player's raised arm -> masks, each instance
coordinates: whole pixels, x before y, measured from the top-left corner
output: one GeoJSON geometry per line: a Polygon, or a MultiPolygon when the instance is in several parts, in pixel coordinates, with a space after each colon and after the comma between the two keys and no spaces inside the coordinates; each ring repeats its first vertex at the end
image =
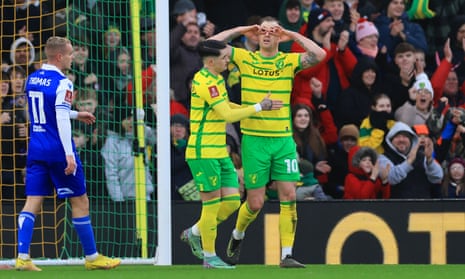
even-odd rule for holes
{"type": "MultiPolygon", "coordinates": [[[[260,26],[256,25],[251,25],[249,26],[240,26],[223,31],[207,39],[210,40],[214,40],[221,41],[226,43],[231,41],[236,38],[242,35],[246,35],[248,33],[254,33],[258,32],[260,26]]],[[[231,54],[231,48],[229,45],[227,48],[227,55],[230,56],[231,54]]]]}
{"type": "Polygon", "coordinates": [[[304,48],[306,52],[301,54],[301,60],[302,68],[307,68],[315,65],[322,61],[326,57],[326,53],[324,49],[319,46],[314,42],[310,39],[297,32],[291,31],[283,28],[282,27],[280,31],[280,36],[282,41],[293,40],[299,44],[304,48]]]}
{"type": "Polygon", "coordinates": [[[250,25],[248,26],[240,26],[225,30],[209,38],[209,40],[216,40],[226,42],[228,42],[242,35],[244,35],[250,32],[258,32],[260,26],[256,25],[250,25]]]}

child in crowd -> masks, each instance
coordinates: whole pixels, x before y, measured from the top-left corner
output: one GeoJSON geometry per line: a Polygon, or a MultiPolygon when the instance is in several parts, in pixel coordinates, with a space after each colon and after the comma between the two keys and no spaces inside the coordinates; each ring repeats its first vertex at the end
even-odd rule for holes
{"type": "Polygon", "coordinates": [[[353,124],[349,124],[341,127],[338,137],[339,138],[338,143],[329,149],[329,155],[328,162],[331,167],[331,172],[328,176],[328,182],[324,186],[324,192],[336,199],[340,199],[343,197],[344,189],[344,182],[345,178],[348,173],[348,157],[350,149],[358,144],[359,138],[359,131],[358,127],[353,124]]]}
{"type": "Polygon", "coordinates": [[[461,157],[456,157],[449,162],[448,171],[445,176],[442,186],[442,198],[465,198],[465,162],[461,157]]]}
{"type": "Polygon", "coordinates": [[[387,180],[387,178],[389,171],[389,166],[385,169],[381,170],[377,161],[378,155],[375,150],[369,147],[364,147],[354,146],[349,153],[349,174],[346,176],[344,188],[344,199],[377,199],[381,198],[386,199],[390,197],[390,186],[387,180]]]}
{"type": "MultiPolygon", "coordinates": [[[[133,126],[133,118],[131,108],[126,107],[115,109],[115,124],[114,131],[109,131],[104,145],[100,151],[105,161],[105,173],[107,184],[107,189],[111,199],[116,202],[121,202],[134,199],[136,198],[135,164],[133,156],[133,143],[134,139],[133,126]]],[[[145,172],[146,196],[147,200],[151,200],[151,196],[154,190],[153,180],[147,164],[145,164],[145,172]]],[[[156,138],[155,131],[146,126],[144,136],[146,137],[147,145],[154,145],[156,138]]]]}
{"type": "Polygon", "coordinates": [[[74,128],[84,133],[86,138],[88,139],[84,146],[79,150],[80,158],[85,169],[89,197],[95,197],[108,196],[106,188],[104,161],[100,151],[104,144],[107,136],[107,133],[113,120],[108,108],[100,106],[97,99],[97,92],[92,88],[80,88],[74,95],[73,106],[79,111],[84,111],[92,113],[96,116],[96,122],[91,125],[87,125],[83,130],[78,127],[74,127],[74,128]]]}
{"type": "Polygon", "coordinates": [[[354,52],[358,57],[362,57],[366,56],[374,59],[377,57],[379,49],[378,48],[379,33],[376,27],[372,22],[363,18],[359,20],[356,26],[355,35],[356,43],[356,47],[353,47],[354,52]]]}
{"type": "Polygon", "coordinates": [[[300,201],[307,200],[328,200],[332,198],[325,194],[322,187],[319,183],[319,181],[315,178],[313,164],[305,159],[301,159],[299,162],[299,167],[301,175],[301,180],[297,183],[296,194],[296,200],[300,201]]]}

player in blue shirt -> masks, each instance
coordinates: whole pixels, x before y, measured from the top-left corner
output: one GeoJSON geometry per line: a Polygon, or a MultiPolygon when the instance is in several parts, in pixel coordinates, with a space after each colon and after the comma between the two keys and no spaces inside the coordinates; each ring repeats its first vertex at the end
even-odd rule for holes
{"type": "Polygon", "coordinates": [[[101,255],[97,252],[91,220],[89,214],[89,201],[87,196],[84,173],[72,139],[70,119],[77,119],[88,124],[95,123],[95,116],[88,112],[79,112],[71,110],[71,105],[73,94],[73,85],[63,72],[71,68],[73,53],[73,47],[68,39],[60,37],[50,37],[47,41],[45,48],[47,63],[40,69],[29,76],[26,85],[26,93],[28,97],[29,113],[31,124],[26,173],[26,202],[18,218],[18,256],[15,266],[17,270],[42,271],[30,259],[29,251],[33,232],[35,217],[39,212],[44,198],[52,193],[54,186],[59,198],[68,198],[72,207],[72,221],[82,244],[85,256],[85,268],[90,269],[110,269],[120,265],[120,259],[114,259],[101,255]]]}

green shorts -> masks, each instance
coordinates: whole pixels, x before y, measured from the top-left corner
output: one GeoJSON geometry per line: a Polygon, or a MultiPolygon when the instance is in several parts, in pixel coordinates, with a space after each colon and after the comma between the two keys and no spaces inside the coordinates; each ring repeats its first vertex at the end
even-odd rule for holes
{"type": "Polygon", "coordinates": [[[230,158],[229,158],[217,159],[206,159],[188,160],[187,162],[189,166],[195,182],[200,192],[210,192],[218,190],[223,187],[239,188],[238,177],[235,168],[230,158]]]}
{"type": "Polygon", "coordinates": [[[300,174],[297,159],[296,145],[292,137],[264,137],[247,135],[243,135],[242,140],[242,157],[244,173],[244,181],[246,189],[255,189],[263,187],[271,180],[284,181],[300,181],[300,174]]]}

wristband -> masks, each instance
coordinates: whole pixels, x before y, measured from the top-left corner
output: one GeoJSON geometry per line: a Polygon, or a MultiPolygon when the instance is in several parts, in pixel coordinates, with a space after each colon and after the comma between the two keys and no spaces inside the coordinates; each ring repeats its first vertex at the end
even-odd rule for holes
{"type": "Polygon", "coordinates": [[[78,111],[72,110],[70,110],[69,117],[70,115],[70,119],[77,119],[78,117],[78,111]]]}
{"type": "Polygon", "coordinates": [[[255,111],[258,112],[262,111],[262,107],[260,103],[257,103],[253,106],[255,107],[255,111]]]}

